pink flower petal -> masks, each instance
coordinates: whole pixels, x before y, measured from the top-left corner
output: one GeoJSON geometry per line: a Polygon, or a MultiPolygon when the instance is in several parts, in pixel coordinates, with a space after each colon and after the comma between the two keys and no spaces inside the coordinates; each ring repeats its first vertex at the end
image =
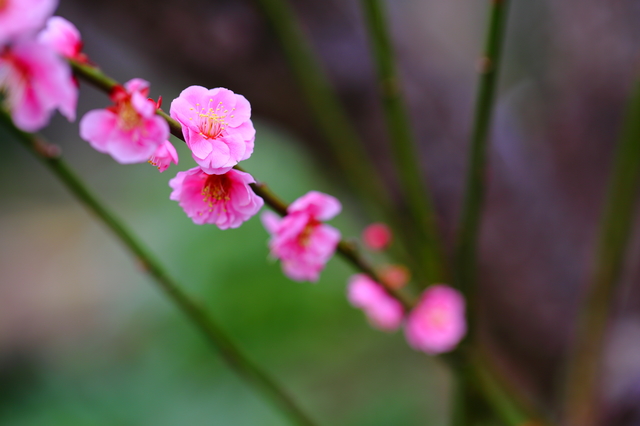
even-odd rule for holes
{"type": "Polygon", "coordinates": [[[324,221],[329,220],[341,212],[341,204],[335,197],[315,191],[311,191],[293,202],[288,208],[288,212],[306,211],[318,219],[324,221]]]}
{"type": "Polygon", "coordinates": [[[47,20],[45,29],[39,33],[38,40],[44,44],[49,46],[60,55],[67,58],[74,58],[81,53],[82,44],[80,34],[77,28],[69,21],[59,16],[53,16],[47,20]]]}
{"type": "Polygon", "coordinates": [[[111,133],[115,130],[117,121],[117,115],[109,110],[92,110],[84,115],[79,124],[81,138],[89,142],[93,148],[100,152],[108,153],[108,142],[111,136],[111,133]]]}

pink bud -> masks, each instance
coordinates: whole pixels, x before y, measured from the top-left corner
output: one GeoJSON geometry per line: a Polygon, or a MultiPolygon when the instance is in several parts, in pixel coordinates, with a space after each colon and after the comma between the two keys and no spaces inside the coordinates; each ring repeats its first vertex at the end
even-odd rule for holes
{"type": "Polygon", "coordinates": [[[390,243],[392,238],[392,233],[388,226],[382,223],[374,223],[365,228],[362,235],[362,239],[368,248],[374,251],[378,251],[386,249],[390,243]]]}
{"type": "Polygon", "coordinates": [[[410,272],[406,266],[402,265],[387,265],[379,272],[381,280],[385,283],[390,287],[394,289],[399,289],[405,286],[409,281],[411,276],[410,272]]]}

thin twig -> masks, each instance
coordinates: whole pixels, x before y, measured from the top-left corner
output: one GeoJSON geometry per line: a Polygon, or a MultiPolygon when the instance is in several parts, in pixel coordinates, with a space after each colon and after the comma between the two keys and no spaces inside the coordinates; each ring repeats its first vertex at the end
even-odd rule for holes
{"type": "Polygon", "coordinates": [[[240,350],[202,308],[199,304],[189,297],[167,272],[151,252],[122,221],[100,202],[61,158],[57,149],[43,139],[17,129],[7,114],[3,112],[0,115],[0,122],[12,135],[49,168],[83,205],[101,221],[121,242],[133,255],[146,272],[166,295],[203,334],[207,339],[220,353],[229,366],[250,384],[263,393],[265,397],[285,414],[296,424],[303,426],[314,426],[315,424],[277,383],[244,355],[240,350]]]}

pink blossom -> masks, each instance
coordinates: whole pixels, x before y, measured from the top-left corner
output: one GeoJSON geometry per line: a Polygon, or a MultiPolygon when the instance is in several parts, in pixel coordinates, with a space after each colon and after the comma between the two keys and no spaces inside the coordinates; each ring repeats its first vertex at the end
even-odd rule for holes
{"type": "Polygon", "coordinates": [[[224,88],[207,89],[201,86],[191,86],[182,91],[179,97],[173,100],[169,114],[181,124],[184,137],[188,147],[192,150],[192,155],[197,164],[207,173],[214,174],[224,174],[240,161],[249,158],[253,151],[255,135],[255,131],[250,118],[251,110],[249,102],[242,96],[224,88]]]}
{"type": "Polygon", "coordinates": [[[117,162],[124,164],[146,162],[169,137],[169,127],[165,120],[156,115],[157,104],[148,98],[149,83],[141,79],[133,79],[126,83],[124,88],[119,86],[112,92],[111,98],[116,104],[106,109],[100,109],[89,111],[80,122],[80,136],[89,142],[97,151],[110,154],[117,162]]]}
{"type": "Polygon", "coordinates": [[[437,354],[450,351],[455,348],[466,333],[465,304],[463,297],[458,291],[446,285],[438,284],[430,287],[425,290],[418,304],[409,314],[405,328],[405,333],[408,343],[415,349],[431,354],[437,354]]]}
{"type": "Polygon", "coordinates": [[[367,316],[371,324],[375,327],[382,330],[392,331],[398,328],[402,321],[404,313],[401,303],[386,293],[386,292],[380,285],[364,274],[356,274],[350,278],[348,288],[348,301],[355,307],[362,309],[367,316]]]}
{"type": "Polygon", "coordinates": [[[186,171],[180,172],[168,182],[173,190],[169,198],[178,202],[188,216],[197,224],[215,224],[221,229],[236,228],[257,213],[263,205],[263,200],[255,194],[248,184],[256,182],[248,173],[238,171],[233,169],[224,174],[212,175],[205,173],[199,166],[186,171]]]}
{"type": "Polygon", "coordinates": [[[4,44],[9,41],[32,33],[38,30],[44,25],[45,21],[53,12],[57,6],[57,0],[0,0],[0,45],[4,44]]]}
{"type": "Polygon", "coordinates": [[[0,48],[0,89],[6,92],[6,103],[16,126],[25,131],[32,132],[39,130],[47,124],[54,110],[58,109],[63,115],[71,121],[75,119],[75,112],[78,94],[78,90],[72,79],[71,69],[68,64],[49,48],[36,41],[22,39],[13,43],[10,47],[0,48]]]}
{"type": "Polygon", "coordinates": [[[385,249],[390,244],[392,237],[392,233],[388,226],[382,223],[373,223],[365,228],[362,235],[362,239],[368,248],[374,251],[379,251],[385,249]]]}
{"type": "Polygon", "coordinates": [[[162,173],[169,167],[171,163],[178,164],[178,155],[173,145],[169,141],[165,141],[164,143],[159,146],[155,152],[150,158],[148,162],[154,166],[157,166],[158,170],[162,173]]]}
{"type": "Polygon", "coordinates": [[[40,32],[38,36],[38,40],[50,47],[60,55],[64,57],[79,60],[85,62],[86,58],[82,52],[83,45],[79,31],[73,24],[64,18],[57,16],[53,16],[47,20],[45,29],[40,32]]]}
{"type": "Polygon", "coordinates": [[[320,273],[333,254],[340,239],[340,234],[338,230],[321,222],[332,218],[340,212],[341,206],[338,200],[328,195],[313,191],[293,202],[287,210],[288,214],[282,220],[274,214],[266,211],[262,217],[263,224],[272,237],[269,244],[272,255],[281,260],[283,271],[290,278],[297,281],[317,281],[320,273]]]}

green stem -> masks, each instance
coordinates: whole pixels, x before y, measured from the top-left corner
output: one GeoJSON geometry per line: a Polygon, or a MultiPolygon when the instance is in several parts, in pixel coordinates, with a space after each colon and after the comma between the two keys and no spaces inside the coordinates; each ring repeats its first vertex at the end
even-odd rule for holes
{"type": "Polygon", "coordinates": [[[640,187],[640,82],[637,82],[627,110],[623,132],[616,151],[606,205],[603,213],[596,255],[595,267],[579,319],[576,340],[571,357],[569,358],[565,392],[565,418],[567,426],[586,426],[595,425],[598,420],[598,393],[602,352],[606,342],[605,336],[613,297],[618,284],[627,246],[635,216],[638,191],[640,187]]]}
{"type": "Polygon", "coordinates": [[[89,211],[97,216],[133,255],[164,293],[203,334],[207,339],[220,353],[229,366],[250,384],[263,393],[266,398],[282,411],[296,424],[304,426],[316,425],[296,404],[286,392],[271,378],[244,355],[210,317],[205,312],[200,305],[191,299],[169,275],[148,248],[144,246],[124,224],[97,199],[60,157],[58,149],[41,138],[21,131],[14,126],[10,117],[0,112],[0,123],[5,128],[34,155],[46,165],[89,211]]]}
{"type": "MultiPolygon", "coordinates": [[[[497,82],[498,70],[506,28],[509,0],[491,0],[489,24],[484,53],[479,65],[480,79],[477,94],[469,160],[469,166],[455,254],[456,277],[455,284],[464,293],[468,302],[472,304],[475,300],[474,278],[476,265],[478,234],[485,188],[485,177],[486,155],[497,82]]],[[[468,311],[473,313],[472,309],[468,311]]]]}
{"type": "Polygon", "coordinates": [[[418,156],[414,146],[409,117],[403,102],[400,85],[395,66],[391,41],[387,31],[383,7],[380,0],[362,0],[365,20],[370,34],[374,59],[376,65],[386,123],[393,142],[392,147],[404,195],[407,202],[415,229],[420,230],[417,234],[413,230],[414,245],[420,253],[420,261],[424,269],[427,280],[431,283],[448,281],[448,274],[437,225],[437,218],[419,166],[418,156]]]}

